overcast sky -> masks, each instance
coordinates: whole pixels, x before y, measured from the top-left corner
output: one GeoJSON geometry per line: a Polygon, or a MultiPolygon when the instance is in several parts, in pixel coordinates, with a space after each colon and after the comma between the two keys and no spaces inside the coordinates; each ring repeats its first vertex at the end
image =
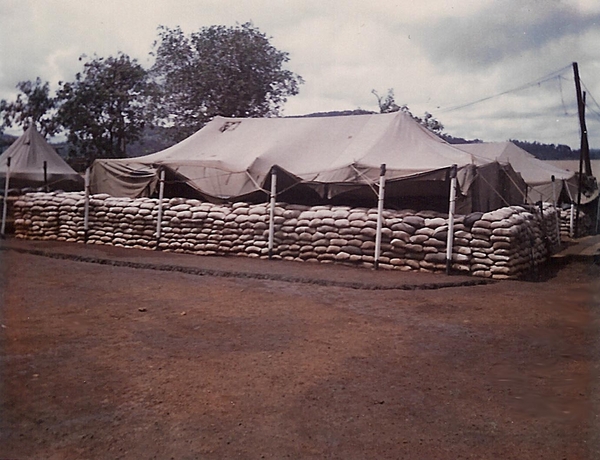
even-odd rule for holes
{"type": "Polygon", "coordinates": [[[181,26],[186,34],[214,24],[230,26],[250,21],[271,39],[271,44],[290,55],[288,68],[305,78],[299,94],[289,99],[284,108],[284,116],[324,111],[357,109],[377,110],[377,102],[370,90],[384,94],[393,87],[398,104],[407,104],[415,115],[431,112],[451,135],[493,141],[517,139],[579,146],[579,134],[572,65],[577,60],[588,93],[588,125],[592,147],[600,148],[600,95],[600,0],[585,0],[329,0],[0,0],[0,99],[14,100],[17,82],[40,77],[56,89],[59,81],[73,81],[75,73],[81,70],[80,54],[108,57],[122,51],[149,68],[153,61],[149,54],[159,26],[181,26]],[[525,85],[562,70],[557,76],[521,90],[486,99],[525,85]],[[461,108],[455,108],[483,99],[487,100],[461,108]]]}

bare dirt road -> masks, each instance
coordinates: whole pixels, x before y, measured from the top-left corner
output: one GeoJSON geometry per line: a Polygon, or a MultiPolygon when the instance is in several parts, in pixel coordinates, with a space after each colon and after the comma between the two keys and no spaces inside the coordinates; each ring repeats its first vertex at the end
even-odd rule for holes
{"type": "Polygon", "coordinates": [[[345,267],[227,258],[218,259],[101,247],[8,241],[0,244],[0,458],[31,459],[227,459],[231,458],[360,459],[591,459],[600,458],[599,427],[599,350],[600,266],[575,261],[556,268],[541,282],[508,281],[466,286],[468,279],[416,273],[382,272],[345,267]]]}

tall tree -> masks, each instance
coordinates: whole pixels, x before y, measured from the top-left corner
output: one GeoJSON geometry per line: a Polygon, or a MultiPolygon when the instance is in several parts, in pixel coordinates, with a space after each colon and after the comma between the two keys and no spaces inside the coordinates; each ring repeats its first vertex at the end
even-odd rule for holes
{"type": "Polygon", "coordinates": [[[377,98],[380,111],[380,113],[387,113],[400,111],[408,114],[416,121],[429,130],[437,134],[441,134],[444,128],[441,122],[440,122],[429,113],[427,112],[421,117],[413,115],[408,106],[404,105],[401,106],[396,103],[393,89],[388,89],[386,96],[380,96],[377,91],[373,89],[371,92],[377,98]]]}
{"type": "Polygon", "coordinates": [[[172,29],[161,26],[154,53],[157,58],[151,72],[160,86],[160,95],[155,101],[156,112],[164,125],[173,127],[174,139],[180,140],[195,132],[216,115],[236,117],[257,117],[278,115],[287,97],[298,93],[299,85],[304,82],[301,77],[283,67],[289,60],[288,53],[280,51],[271,45],[268,38],[249,22],[235,27],[215,26],[205,27],[187,37],[179,27],[172,29]]]}
{"type": "Polygon", "coordinates": [[[43,83],[38,76],[34,82],[28,81],[22,81],[17,84],[17,88],[21,91],[14,102],[0,101],[0,111],[3,127],[10,127],[17,126],[22,127],[25,131],[31,124],[35,125],[39,132],[45,137],[54,135],[60,128],[55,116],[56,100],[50,95],[48,82],[43,83]]]}
{"type": "Polygon", "coordinates": [[[119,53],[117,57],[100,58],[96,57],[84,63],[83,72],[77,74],[74,82],[62,83],[57,95],[57,99],[59,103],[58,118],[61,124],[68,132],[68,140],[79,154],[91,160],[101,157],[122,157],[126,155],[126,146],[140,138],[148,117],[146,105],[151,89],[148,79],[148,72],[125,54],[119,53]]]}
{"type": "Polygon", "coordinates": [[[374,88],[371,92],[377,99],[379,108],[381,113],[388,113],[400,111],[410,113],[407,105],[400,106],[396,103],[394,93],[394,89],[390,88],[385,96],[380,96],[378,92],[374,88]]]}

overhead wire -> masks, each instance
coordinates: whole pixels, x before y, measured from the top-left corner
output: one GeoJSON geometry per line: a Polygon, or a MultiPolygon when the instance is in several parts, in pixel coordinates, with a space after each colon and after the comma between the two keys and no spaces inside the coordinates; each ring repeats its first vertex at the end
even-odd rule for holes
{"type": "Polygon", "coordinates": [[[586,91],[586,95],[589,96],[594,103],[598,109],[598,111],[592,108],[592,107],[588,102],[586,99],[586,109],[594,115],[600,120],[600,105],[594,97],[587,86],[585,84],[581,79],[580,77],[580,81],[582,85],[582,86],[586,91]]]}
{"type": "Polygon", "coordinates": [[[600,105],[594,97],[593,95],[587,86],[581,78],[580,77],[580,81],[583,87],[586,91],[587,95],[589,95],[592,100],[596,105],[598,108],[599,109],[600,109],[600,105]]]}
{"type": "Polygon", "coordinates": [[[468,103],[441,109],[436,112],[441,113],[445,113],[461,109],[487,101],[497,97],[516,92],[544,83],[560,76],[568,70],[571,66],[566,66],[547,75],[525,84],[518,87],[476,100],[468,103]]]}
{"type": "Polygon", "coordinates": [[[563,91],[562,82],[563,78],[561,74],[557,77],[560,94],[561,100],[561,101],[565,116],[569,116],[569,114],[565,103],[563,91]]]}

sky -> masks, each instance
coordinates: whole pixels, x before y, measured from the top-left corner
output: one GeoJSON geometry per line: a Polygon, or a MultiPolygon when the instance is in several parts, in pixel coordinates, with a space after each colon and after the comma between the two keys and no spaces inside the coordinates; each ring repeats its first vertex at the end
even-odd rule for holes
{"type": "Polygon", "coordinates": [[[17,82],[40,78],[56,91],[59,81],[72,81],[83,66],[81,55],[107,57],[123,52],[148,68],[154,63],[151,54],[159,26],[180,27],[187,34],[211,25],[231,26],[251,21],[277,48],[290,54],[286,67],[304,78],[299,94],[288,99],[282,115],[300,115],[308,113],[356,109],[379,110],[373,90],[384,96],[391,87],[399,104],[406,104],[415,115],[433,114],[452,136],[493,141],[513,139],[579,146],[580,135],[572,63],[577,61],[588,103],[587,122],[591,148],[600,147],[600,1],[594,0],[363,0],[0,0],[0,99],[15,100],[17,82]]]}

